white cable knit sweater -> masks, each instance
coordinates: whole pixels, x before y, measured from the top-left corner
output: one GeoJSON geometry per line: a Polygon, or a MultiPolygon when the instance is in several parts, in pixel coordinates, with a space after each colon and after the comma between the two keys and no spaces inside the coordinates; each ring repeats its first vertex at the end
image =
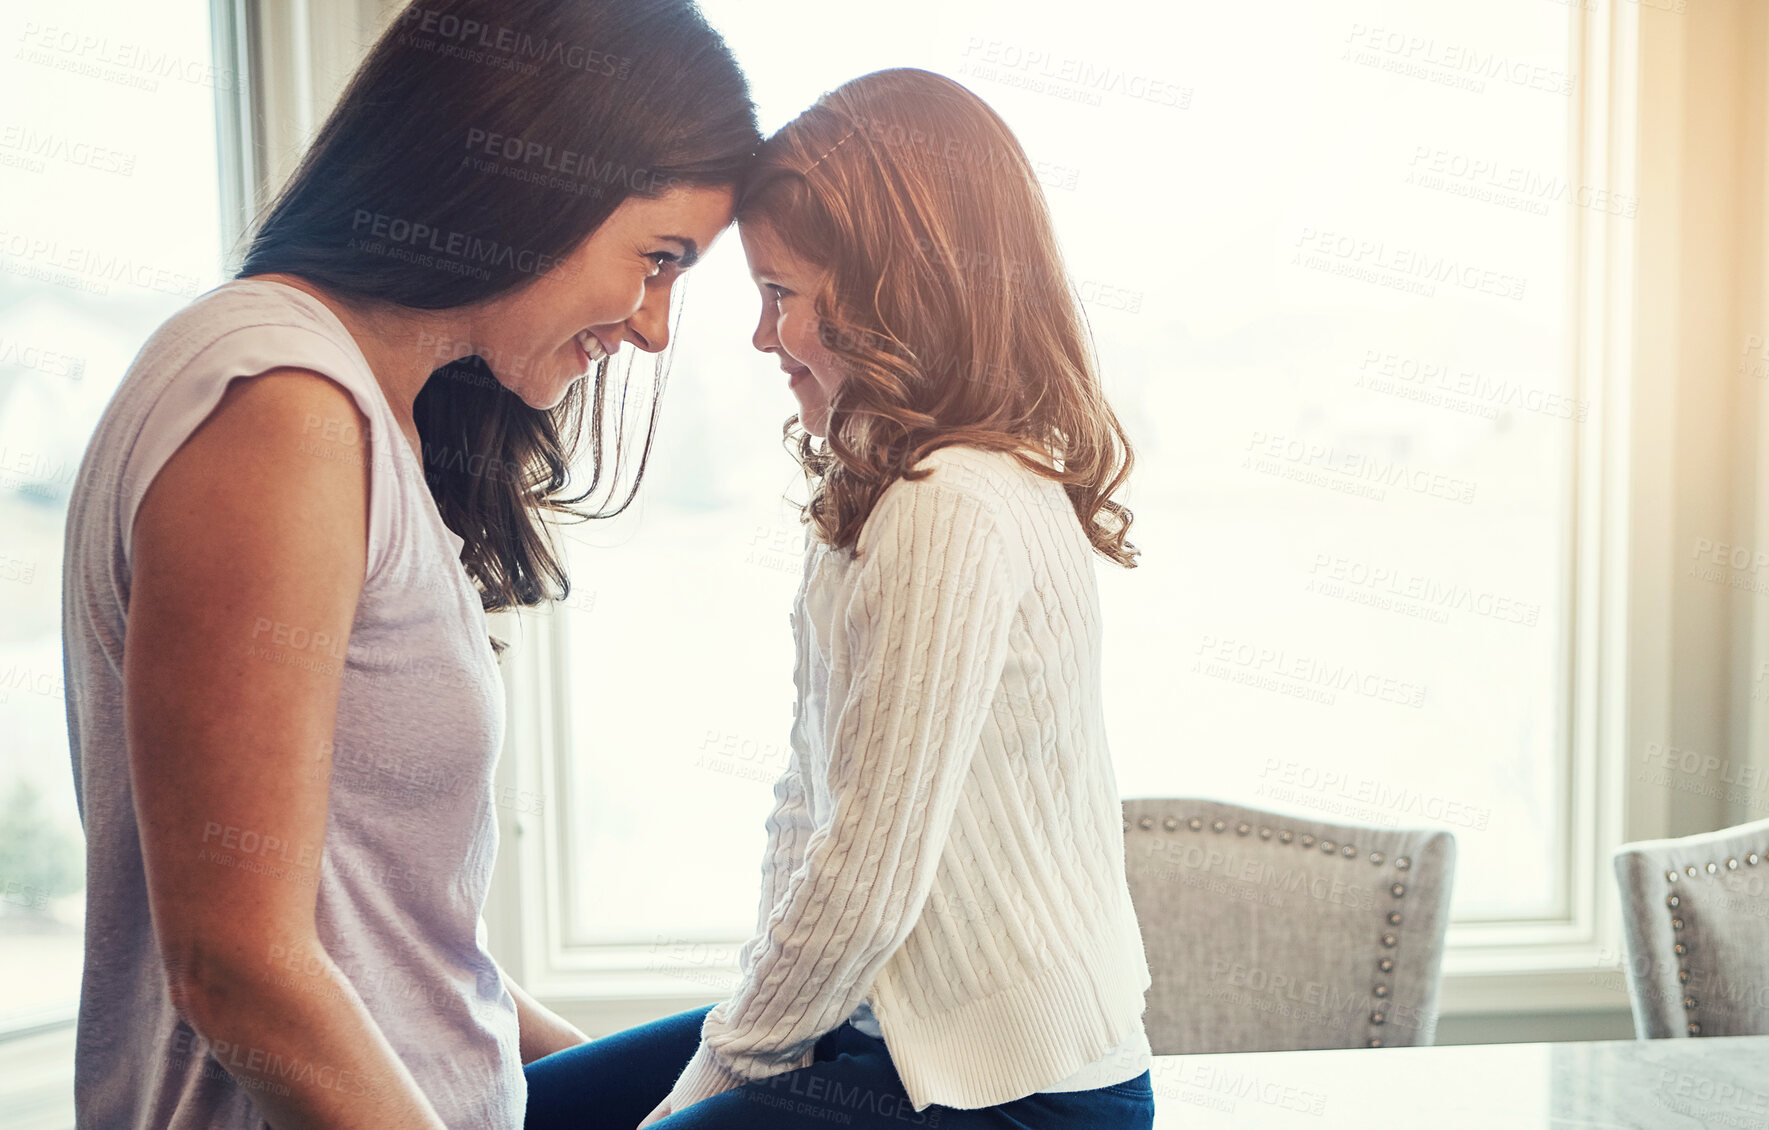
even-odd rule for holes
{"type": "Polygon", "coordinates": [[[797,693],[789,766],[776,785],[765,856],[758,933],[740,951],[741,983],[705,1020],[701,1044],[669,1095],[674,1111],[741,1084],[808,1066],[815,1042],[867,1000],[914,1107],[981,1108],[1034,1094],[1116,1049],[1147,1048],[1141,1021],[1149,974],[1124,872],[1122,815],[1104,729],[1100,693],[1100,627],[1092,550],[1061,485],[1026,470],[1007,454],[954,445],[922,461],[934,474],[887,488],[863,527],[856,556],[808,536],[804,578],[793,615],[797,693]]]}

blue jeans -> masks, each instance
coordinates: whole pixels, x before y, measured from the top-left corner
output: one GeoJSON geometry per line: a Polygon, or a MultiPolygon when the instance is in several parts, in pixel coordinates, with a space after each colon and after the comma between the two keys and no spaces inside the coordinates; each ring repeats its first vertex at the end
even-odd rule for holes
{"type": "MultiPolygon", "coordinates": [[[[810,1066],[718,1094],[655,1124],[658,1130],[824,1130],[834,1127],[901,1130],[913,1126],[958,1130],[1143,1130],[1153,1126],[1154,1104],[1149,1073],[1113,1086],[1085,1091],[1033,1095],[992,1107],[969,1111],[935,1104],[916,1112],[882,1042],[844,1023],[818,1040],[810,1066]]],[[[698,1046],[707,1006],[660,1019],[538,1059],[525,1067],[528,1090],[525,1130],[633,1130],[667,1095],[698,1046]]]]}

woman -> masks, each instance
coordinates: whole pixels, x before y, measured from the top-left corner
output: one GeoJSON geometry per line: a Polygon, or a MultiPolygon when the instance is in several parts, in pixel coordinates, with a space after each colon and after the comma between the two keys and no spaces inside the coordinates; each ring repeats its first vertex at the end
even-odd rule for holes
{"type": "Polygon", "coordinates": [[[596,458],[589,486],[617,477],[620,443],[605,457],[600,429],[607,360],[625,344],[653,353],[666,347],[671,285],[730,222],[735,179],[759,139],[746,86],[727,49],[689,0],[426,0],[403,11],[376,45],[256,233],[239,276],[173,316],[144,347],[104,414],[77,476],[69,517],[63,585],[70,740],[88,846],[86,958],[75,1058],[79,1124],[97,1127],[517,1127],[526,1104],[522,1064],[584,1039],[504,977],[486,951],[481,911],[497,842],[491,778],[503,731],[501,685],[484,613],[563,595],[564,573],[541,519],[584,498],[561,498],[587,396],[596,458]]]}
{"type": "Polygon", "coordinates": [[[724,1130],[826,1126],[1136,1130],[1153,1124],[1150,1051],[1141,1020],[1149,974],[1125,875],[1122,817],[1102,715],[1095,557],[1131,567],[1130,512],[1112,498],[1132,469],[1130,445],[1105,399],[1034,170],[1007,126],[968,89],[924,70],[868,74],[833,91],[766,142],[738,206],[743,243],[763,301],[753,346],[777,357],[800,408],[786,430],[810,481],[804,578],[793,614],[798,694],[790,764],[775,788],[756,935],[739,951],[740,980],[730,999],[566,1050],[529,1065],[531,1130],[724,1130]]]}

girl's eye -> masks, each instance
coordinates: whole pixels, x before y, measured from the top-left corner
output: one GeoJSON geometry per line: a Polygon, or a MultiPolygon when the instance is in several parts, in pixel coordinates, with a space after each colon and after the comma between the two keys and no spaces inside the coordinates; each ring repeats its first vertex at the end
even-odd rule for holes
{"type": "Polygon", "coordinates": [[[779,302],[787,296],[794,293],[776,284],[769,283],[764,285],[771,294],[775,301],[779,302]]]}

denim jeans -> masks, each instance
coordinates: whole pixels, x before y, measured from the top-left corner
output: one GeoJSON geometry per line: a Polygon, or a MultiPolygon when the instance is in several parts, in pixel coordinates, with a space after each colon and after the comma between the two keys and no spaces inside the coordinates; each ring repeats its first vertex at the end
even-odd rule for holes
{"type": "MultiPolygon", "coordinates": [[[[899,1130],[917,1126],[956,1130],[1147,1130],[1153,1125],[1154,1103],[1149,1073],[1113,1086],[1084,1091],[1034,1094],[1001,1105],[973,1110],[933,1105],[916,1112],[904,1090],[884,1043],[844,1023],[817,1041],[812,1065],[718,1094],[656,1123],[657,1130],[830,1130],[899,1130]]],[[[528,1090],[525,1130],[633,1130],[666,1096],[697,1047],[707,1006],[654,1021],[536,1060],[525,1067],[528,1090]]]]}

